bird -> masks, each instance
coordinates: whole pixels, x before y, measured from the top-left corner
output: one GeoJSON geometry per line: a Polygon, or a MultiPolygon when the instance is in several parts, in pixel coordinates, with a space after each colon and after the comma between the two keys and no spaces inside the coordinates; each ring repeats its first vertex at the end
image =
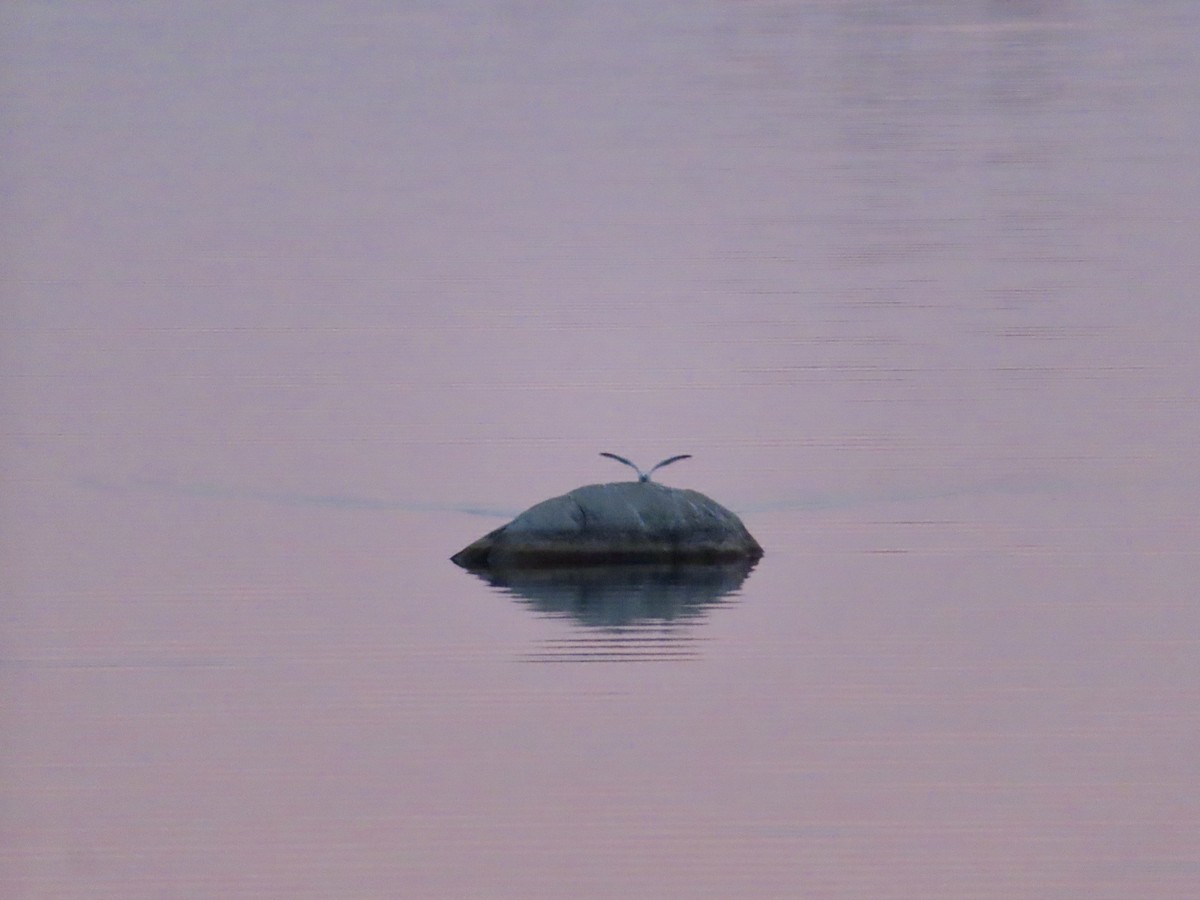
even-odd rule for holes
{"type": "Polygon", "coordinates": [[[639,475],[638,481],[642,483],[650,482],[650,476],[655,470],[680,460],[691,458],[691,454],[683,454],[670,457],[659,462],[648,470],[644,472],[635,464],[628,459],[610,452],[600,452],[600,456],[610,458],[633,468],[639,475]]]}

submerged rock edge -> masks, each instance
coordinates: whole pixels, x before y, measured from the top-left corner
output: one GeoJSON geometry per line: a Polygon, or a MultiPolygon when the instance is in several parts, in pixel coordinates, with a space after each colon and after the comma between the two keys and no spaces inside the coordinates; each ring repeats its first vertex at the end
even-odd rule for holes
{"type": "Polygon", "coordinates": [[[737,515],[699,492],[651,483],[620,482],[585,486],[533,506],[507,524],[488,533],[451,557],[452,562],[468,570],[566,567],[579,565],[660,564],[710,564],[759,559],[764,552],[737,515]]]}

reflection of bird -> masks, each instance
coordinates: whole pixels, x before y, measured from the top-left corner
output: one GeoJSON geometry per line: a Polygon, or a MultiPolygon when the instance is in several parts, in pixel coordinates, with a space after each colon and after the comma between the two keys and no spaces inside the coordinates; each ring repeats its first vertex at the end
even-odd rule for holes
{"type": "Polygon", "coordinates": [[[615,454],[607,452],[601,452],[599,455],[610,458],[633,468],[638,474],[639,478],[639,482],[650,482],[650,476],[655,470],[680,460],[691,458],[691,454],[684,454],[670,457],[659,462],[644,473],[636,464],[625,458],[615,454]]]}

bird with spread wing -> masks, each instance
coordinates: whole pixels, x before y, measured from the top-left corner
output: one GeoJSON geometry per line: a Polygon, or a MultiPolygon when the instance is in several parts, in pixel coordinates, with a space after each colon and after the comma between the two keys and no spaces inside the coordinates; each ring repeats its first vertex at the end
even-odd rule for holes
{"type": "Polygon", "coordinates": [[[637,465],[628,459],[613,453],[607,452],[602,452],[598,455],[612,459],[631,467],[638,473],[638,478],[639,482],[649,482],[651,474],[658,469],[675,462],[685,459],[691,458],[691,454],[683,454],[670,457],[659,462],[649,469],[643,472],[637,465]]]}

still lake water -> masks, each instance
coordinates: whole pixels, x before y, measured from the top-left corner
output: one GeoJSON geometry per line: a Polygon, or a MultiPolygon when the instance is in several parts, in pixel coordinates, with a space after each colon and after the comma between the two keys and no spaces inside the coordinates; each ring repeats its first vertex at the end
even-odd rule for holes
{"type": "Polygon", "coordinates": [[[1200,427],[1200,6],[1188,0],[827,1],[727,3],[12,3],[3,10],[4,491],[0,884],[6,897],[1180,897],[1200,895],[1200,486],[1195,463],[1200,427]],[[660,476],[735,508],[767,551],[758,567],[691,588],[650,583],[492,586],[450,565],[448,556],[524,507],[582,484],[626,477],[601,449],[643,461],[692,452],[660,476]]]}

